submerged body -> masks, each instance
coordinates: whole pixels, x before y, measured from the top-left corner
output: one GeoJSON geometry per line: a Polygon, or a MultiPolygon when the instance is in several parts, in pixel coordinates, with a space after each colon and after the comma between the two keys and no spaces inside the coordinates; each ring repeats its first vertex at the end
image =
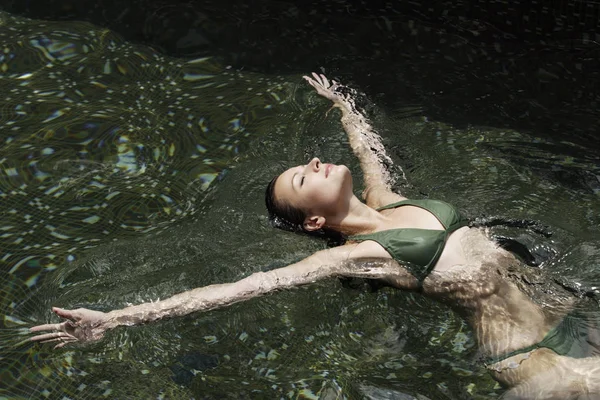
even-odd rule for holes
{"type": "Polygon", "coordinates": [[[505,394],[506,398],[566,399],[578,395],[585,395],[600,399],[600,341],[591,337],[584,354],[579,352],[578,358],[561,355],[556,352],[562,343],[551,343],[545,339],[562,321],[572,304],[572,299],[555,299],[554,304],[547,304],[543,307],[522,291],[510,274],[524,270],[521,262],[512,254],[498,246],[481,229],[469,229],[458,237],[466,262],[441,271],[436,268],[424,281],[423,290],[427,295],[449,305],[465,318],[474,331],[482,362],[498,382],[512,389],[505,394]]]}
{"type": "Polygon", "coordinates": [[[447,203],[434,200],[410,200],[390,190],[391,176],[383,166],[388,159],[381,143],[349,96],[335,91],[337,84],[331,85],[324,76],[313,74],[313,78],[306,78],[319,94],[331,100],[342,112],[342,122],[353,150],[360,161],[365,182],[364,203],[354,196],[352,178],[347,167],[341,165],[323,164],[317,157],[305,165],[290,168],[272,181],[268,189],[267,204],[270,210],[295,230],[302,230],[309,233],[335,231],[349,238],[344,245],[320,251],[297,263],[281,268],[254,274],[237,282],[198,288],[155,303],[147,303],[105,313],[81,309],[73,311],[54,309],[57,314],[67,320],[59,324],[47,324],[32,328],[32,332],[51,331],[35,336],[31,340],[57,343],[57,348],[71,342],[99,340],[106,330],[122,325],[129,326],[221,307],[276,291],[310,283],[332,276],[362,277],[381,280],[399,289],[416,290],[450,306],[467,320],[474,332],[484,363],[496,380],[511,389],[505,396],[509,398],[568,398],[572,395],[600,396],[600,360],[593,347],[579,358],[564,356],[548,348],[535,348],[561,320],[568,304],[553,306],[550,312],[534,301],[509,276],[511,270],[520,268],[520,261],[489,239],[484,230],[467,227],[459,212],[447,203]]]}

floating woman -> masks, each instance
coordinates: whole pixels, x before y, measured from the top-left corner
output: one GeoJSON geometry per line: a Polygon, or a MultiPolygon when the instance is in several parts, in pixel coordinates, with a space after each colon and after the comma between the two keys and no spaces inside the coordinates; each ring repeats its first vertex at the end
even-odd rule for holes
{"type": "Polygon", "coordinates": [[[307,164],[290,168],[273,179],[267,187],[266,198],[267,208],[275,224],[288,229],[323,236],[334,235],[346,243],[320,251],[298,262],[282,268],[253,274],[240,281],[197,288],[158,302],[141,304],[106,313],[84,309],[68,310],[52,308],[65,322],[35,326],[29,330],[39,333],[30,340],[45,343],[54,342],[57,348],[73,342],[85,343],[101,339],[106,331],[121,326],[129,326],[221,308],[238,302],[331,277],[359,277],[380,280],[398,289],[415,291],[449,305],[467,321],[473,330],[483,363],[497,381],[509,389],[502,397],[513,399],[535,399],[600,398],[600,347],[591,333],[573,324],[567,310],[573,303],[559,298],[551,308],[540,305],[524,290],[517,277],[523,265],[515,256],[490,239],[483,229],[469,227],[466,220],[455,207],[443,201],[427,199],[408,199],[390,190],[390,178],[383,164],[387,157],[378,137],[362,114],[356,109],[351,90],[314,72],[312,77],[304,77],[317,93],[333,102],[333,106],[341,110],[341,121],[355,155],[359,158],[364,178],[363,202],[354,195],[352,176],[346,166],[323,163],[316,157],[307,164]]]}

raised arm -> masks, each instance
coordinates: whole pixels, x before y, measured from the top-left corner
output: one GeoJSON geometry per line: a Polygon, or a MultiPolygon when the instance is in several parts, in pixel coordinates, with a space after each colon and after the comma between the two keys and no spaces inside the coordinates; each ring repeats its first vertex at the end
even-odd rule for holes
{"type": "Polygon", "coordinates": [[[88,342],[101,339],[107,330],[120,326],[129,326],[153,322],[161,319],[184,316],[197,311],[207,311],[228,306],[232,304],[278,291],[312,283],[325,278],[340,276],[380,279],[393,286],[409,290],[418,288],[418,282],[411,274],[391,259],[367,259],[362,257],[360,243],[323,250],[295,264],[266,272],[259,272],[233,283],[219,284],[198,288],[175,295],[165,300],[151,303],[145,303],[106,313],[84,309],[68,310],[53,308],[54,313],[67,320],[61,323],[40,325],[30,329],[31,332],[48,332],[33,337],[29,340],[43,342],[58,342],[55,347],[61,347],[70,342],[88,342]]]}
{"type": "Polygon", "coordinates": [[[333,107],[339,108],[342,113],[341,122],[348,136],[350,144],[355,155],[359,159],[364,178],[364,186],[363,197],[369,206],[376,208],[404,199],[404,197],[391,191],[392,178],[386,168],[386,164],[391,165],[392,161],[387,154],[381,141],[381,137],[373,130],[365,116],[358,111],[352,98],[353,90],[343,86],[334,81],[330,83],[324,75],[313,73],[312,77],[304,76],[305,80],[316,89],[317,93],[333,102],[333,107]]]}

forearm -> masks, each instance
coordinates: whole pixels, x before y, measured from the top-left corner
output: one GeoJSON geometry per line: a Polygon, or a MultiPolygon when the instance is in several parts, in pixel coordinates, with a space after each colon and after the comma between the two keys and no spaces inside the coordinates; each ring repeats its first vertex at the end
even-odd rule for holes
{"type": "Polygon", "coordinates": [[[391,190],[392,180],[386,166],[394,164],[386,153],[380,137],[372,128],[365,117],[357,109],[354,98],[355,91],[334,81],[330,81],[322,74],[312,73],[312,77],[306,76],[302,77],[315,88],[318,94],[332,101],[334,107],[339,108],[342,113],[341,121],[349,139],[350,144],[361,165],[363,171],[365,188],[363,196],[366,200],[370,193],[372,198],[377,198],[376,203],[383,201],[383,197],[392,194],[391,190]]]}
{"type": "Polygon", "coordinates": [[[266,272],[259,272],[237,282],[213,285],[195,289],[175,295],[168,299],[152,303],[146,303],[109,312],[110,328],[122,325],[128,326],[152,322],[165,318],[184,316],[197,311],[208,311],[228,306],[232,304],[278,291],[312,283],[325,278],[339,276],[358,277],[374,279],[383,279],[395,282],[394,286],[409,289],[415,289],[417,284],[416,279],[392,260],[362,260],[358,261],[347,261],[331,266],[315,264],[307,267],[301,264],[266,272]]]}
{"type": "Polygon", "coordinates": [[[243,280],[235,283],[217,284],[194,289],[180,293],[162,301],[145,303],[109,312],[110,323],[108,324],[111,328],[122,325],[129,326],[154,322],[165,318],[178,317],[184,316],[197,311],[207,311],[225,306],[254,297],[262,295],[257,288],[247,288],[245,291],[242,285],[243,280]]]}
{"type": "Polygon", "coordinates": [[[342,108],[342,115],[341,122],[348,136],[349,142],[355,155],[359,160],[364,177],[365,191],[375,187],[382,187],[389,191],[393,180],[392,179],[386,167],[386,164],[391,165],[392,161],[387,154],[381,141],[381,137],[376,133],[363,115],[358,112],[342,108]]]}

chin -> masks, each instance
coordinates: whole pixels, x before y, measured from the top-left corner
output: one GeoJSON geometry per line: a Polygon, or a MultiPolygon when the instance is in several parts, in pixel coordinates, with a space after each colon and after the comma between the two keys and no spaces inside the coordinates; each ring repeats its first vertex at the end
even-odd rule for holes
{"type": "Polygon", "coordinates": [[[345,185],[348,185],[351,192],[353,189],[353,178],[351,173],[349,169],[344,165],[340,165],[340,174],[341,172],[343,178],[342,179],[345,185]]]}
{"type": "Polygon", "coordinates": [[[351,174],[349,168],[345,165],[341,164],[336,166],[339,171],[339,173],[346,175],[346,174],[351,176],[351,174]]]}
{"type": "Polygon", "coordinates": [[[344,165],[341,165],[343,173],[348,176],[351,182],[353,179],[352,175],[348,167],[344,165]]]}

